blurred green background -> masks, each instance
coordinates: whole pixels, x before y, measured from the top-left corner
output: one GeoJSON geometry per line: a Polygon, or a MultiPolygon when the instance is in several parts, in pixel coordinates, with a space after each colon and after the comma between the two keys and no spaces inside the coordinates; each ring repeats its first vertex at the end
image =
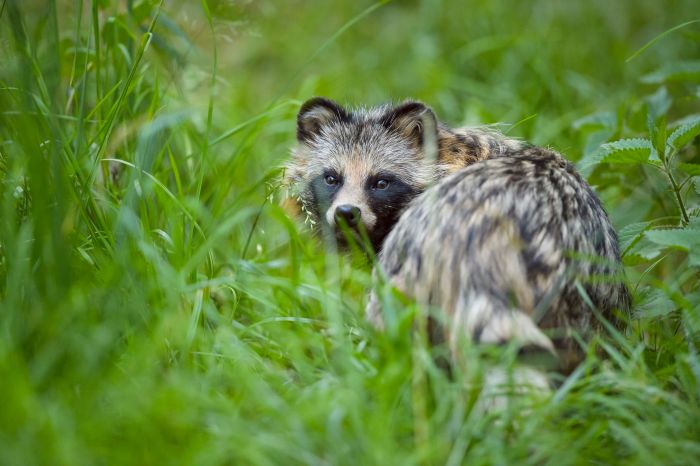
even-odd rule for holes
{"type": "Polygon", "coordinates": [[[697,1],[464,1],[412,0],[377,3],[363,1],[5,1],[0,2],[0,464],[690,464],[700,459],[699,260],[694,256],[700,191],[698,143],[691,138],[700,130],[700,22],[690,23],[660,38],[669,29],[700,17],[697,1]],[[279,174],[294,142],[296,112],[301,101],[320,94],[354,106],[413,98],[425,100],[447,124],[498,124],[502,131],[557,149],[576,162],[601,195],[619,231],[636,306],[625,329],[592,342],[588,359],[549,399],[489,416],[475,410],[480,374],[489,358],[472,347],[465,371],[450,379],[432,363],[435,351],[411,336],[412,307],[393,303],[405,316],[388,333],[375,333],[362,317],[370,275],[366,266],[328,252],[280,208],[279,174]],[[629,137],[649,137],[656,149],[624,158],[603,143],[629,137]],[[689,136],[683,148],[664,143],[674,130],[689,136]]]}

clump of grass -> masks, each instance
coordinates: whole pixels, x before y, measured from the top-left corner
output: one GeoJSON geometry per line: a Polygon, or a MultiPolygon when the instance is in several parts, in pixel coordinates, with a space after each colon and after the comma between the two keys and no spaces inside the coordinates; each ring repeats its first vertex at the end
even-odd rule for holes
{"type": "Polygon", "coordinates": [[[698,247],[700,177],[698,153],[697,28],[694,23],[664,36],[626,64],[625,60],[656,35],[691,19],[692,0],[668,6],[655,1],[574,3],[475,1],[467,11],[458,0],[357,5],[353,2],[311,2],[302,7],[292,2],[47,2],[40,16],[29,3],[9,0],[0,5],[0,299],[0,462],[4,464],[186,463],[197,464],[363,463],[532,464],[626,463],[688,464],[700,457],[700,402],[698,247]],[[428,348],[412,330],[410,303],[393,303],[398,319],[391,332],[377,333],[363,320],[364,298],[370,283],[368,267],[326,251],[278,207],[278,171],[292,141],[297,102],[313,94],[368,103],[411,96],[429,101],[444,118],[455,123],[511,122],[510,133],[556,147],[576,161],[603,198],[618,228],[636,304],[625,331],[596,339],[584,364],[545,400],[517,400],[496,416],[478,411],[479,381],[490,360],[507,361],[512,355],[465,347],[466,369],[450,378],[433,363],[438,349],[428,348]]]}

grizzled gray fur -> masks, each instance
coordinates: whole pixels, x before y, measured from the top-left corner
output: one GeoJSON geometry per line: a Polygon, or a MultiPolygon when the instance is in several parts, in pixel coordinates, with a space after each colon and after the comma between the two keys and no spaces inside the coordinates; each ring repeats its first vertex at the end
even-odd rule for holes
{"type": "MultiPolygon", "coordinates": [[[[570,369],[581,357],[568,332],[573,329],[585,333],[599,326],[584,296],[609,319],[614,309],[626,309],[628,300],[627,290],[619,279],[619,253],[615,233],[597,197],[572,166],[557,153],[544,149],[533,147],[512,155],[484,160],[467,167],[444,179],[413,201],[385,240],[378,262],[392,285],[411,297],[443,311],[444,339],[452,345],[465,335],[473,342],[502,343],[515,339],[524,344],[559,351],[564,369],[570,369]],[[551,330],[548,336],[540,329],[551,330]]],[[[368,307],[370,319],[379,320],[379,303],[374,295],[368,307]]]]}
{"type": "Polygon", "coordinates": [[[327,99],[315,98],[306,102],[299,111],[297,122],[297,134],[298,144],[285,170],[285,182],[290,193],[288,208],[302,214],[314,230],[332,237],[342,246],[346,243],[346,236],[338,228],[341,221],[367,235],[376,252],[380,250],[383,241],[407,204],[428,187],[449,173],[481,159],[516,152],[525,145],[521,142],[484,130],[455,131],[438,122],[433,112],[421,103],[409,101],[394,107],[387,105],[350,111],[327,99]],[[425,150],[430,146],[436,147],[437,151],[425,150]]]}
{"type": "MultiPolygon", "coordinates": [[[[368,237],[375,250],[379,251],[378,268],[392,286],[440,313],[430,318],[439,328],[433,333],[435,342],[447,342],[456,353],[460,340],[499,344],[515,340],[523,346],[558,352],[563,370],[569,369],[582,358],[570,332],[589,333],[600,325],[587,304],[588,300],[609,319],[615,309],[626,310],[630,296],[620,278],[620,262],[616,234],[597,196],[569,163],[556,152],[527,144],[491,131],[471,128],[451,129],[439,122],[429,108],[418,102],[350,111],[329,100],[316,97],[302,106],[298,117],[297,134],[299,143],[287,168],[286,181],[294,202],[318,231],[324,231],[343,245],[348,228],[357,238],[368,237]]],[[[367,307],[368,318],[382,327],[380,301],[374,292],[367,307]]]]}

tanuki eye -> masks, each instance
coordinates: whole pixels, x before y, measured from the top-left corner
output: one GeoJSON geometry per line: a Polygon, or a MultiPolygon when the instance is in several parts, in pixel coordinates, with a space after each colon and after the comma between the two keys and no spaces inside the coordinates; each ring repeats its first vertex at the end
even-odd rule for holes
{"type": "Polygon", "coordinates": [[[389,187],[389,181],[383,179],[379,179],[375,184],[374,188],[379,190],[383,190],[389,187]]]}
{"type": "Polygon", "coordinates": [[[338,184],[338,180],[336,176],[332,175],[326,175],[324,179],[326,184],[330,186],[334,186],[338,184]]]}

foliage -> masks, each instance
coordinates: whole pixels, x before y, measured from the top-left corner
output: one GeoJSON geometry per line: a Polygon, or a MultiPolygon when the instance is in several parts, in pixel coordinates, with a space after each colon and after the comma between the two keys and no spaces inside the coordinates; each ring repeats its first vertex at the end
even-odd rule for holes
{"type": "Polygon", "coordinates": [[[666,3],[649,0],[610,2],[407,0],[387,3],[302,1],[31,1],[6,0],[0,3],[0,409],[0,464],[416,464],[547,464],[611,463],[690,464],[700,459],[700,288],[700,80],[697,60],[700,38],[693,0],[666,3]],[[485,415],[477,409],[479,380],[491,360],[508,361],[513,355],[465,348],[466,368],[451,378],[434,364],[434,353],[412,329],[411,303],[393,303],[399,319],[386,333],[375,332],[361,317],[370,278],[367,266],[327,251],[278,207],[277,180],[293,140],[295,112],[303,98],[325,94],[344,102],[371,103],[408,97],[424,99],[450,124],[503,123],[501,130],[560,150],[575,161],[600,194],[618,229],[635,306],[622,332],[612,330],[591,343],[587,360],[546,399],[519,399],[498,414],[485,415]]]}

